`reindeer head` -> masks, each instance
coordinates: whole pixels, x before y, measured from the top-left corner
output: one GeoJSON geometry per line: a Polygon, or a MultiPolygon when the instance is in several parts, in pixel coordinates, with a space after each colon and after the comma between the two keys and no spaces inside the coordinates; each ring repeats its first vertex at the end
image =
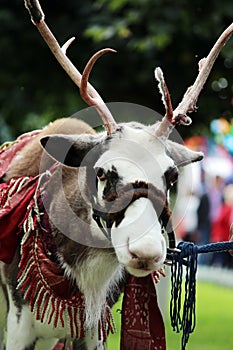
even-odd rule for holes
{"type": "Polygon", "coordinates": [[[96,135],[53,135],[44,138],[40,141],[50,155],[66,166],[77,167],[85,167],[87,171],[87,184],[90,189],[90,202],[93,219],[91,223],[94,234],[101,235],[105,234],[106,239],[110,240],[115,251],[119,262],[125,266],[129,272],[137,276],[144,276],[160,268],[166,259],[167,243],[162,231],[167,231],[170,242],[170,249],[174,249],[175,245],[168,203],[168,193],[170,188],[177,179],[180,167],[202,159],[204,155],[200,152],[193,152],[182,145],[168,140],[171,129],[180,124],[190,124],[191,120],[185,113],[195,110],[195,105],[200,92],[217,55],[232,30],[232,26],[227,29],[217,42],[215,46],[200,68],[199,74],[193,86],[188,89],[180,105],[173,111],[169,93],[161,69],[157,68],[155,73],[166,110],[166,114],[162,121],[151,126],[146,126],[136,122],[117,124],[100,96],[88,82],[90,72],[96,60],[103,54],[113,50],[105,49],[98,52],[90,59],[82,75],[75,68],[66,56],[66,50],[72,40],[68,41],[61,49],[44,22],[44,16],[38,2],[26,0],[26,4],[34,23],[37,27],[52,51],[65,70],[80,88],[81,95],[88,104],[96,108],[102,119],[107,131],[96,135]]]}
{"type": "Polygon", "coordinates": [[[156,126],[145,126],[139,123],[124,123],[111,136],[104,133],[93,135],[52,135],[41,139],[42,144],[50,155],[67,166],[76,167],[84,166],[91,175],[87,176],[87,184],[90,193],[89,198],[93,217],[92,228],[100,239],[104,237],[103,232],[111,242],[120,263],[124,265],[132,273],[140,277],[160,268],[166,259],[167,247],[166,239],[163,231],[167,231],[171,238],[170,247],[175,248],[168,201],[168,193],[170,188],[177,180],[180,166],[202,159],[202,153],[190,151],[184,146],[168,140],[164,142],[154,135],[156,126]]]}

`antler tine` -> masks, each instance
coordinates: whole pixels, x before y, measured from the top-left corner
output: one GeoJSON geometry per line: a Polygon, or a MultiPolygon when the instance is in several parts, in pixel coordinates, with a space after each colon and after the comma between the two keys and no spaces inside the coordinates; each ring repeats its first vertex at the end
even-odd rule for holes
{"type": "Polygon", "coordinates": [[[157,80],[159,84],[158,85],[159,90],[162,96],[162,101],[165,107],[166,114],[156,130],[156,135],[159,137],[168,133],[172,124],[173,113],[173,109],[169,91],[166,84],[162,70],[160,67],[157,67],[154,72],[156,80],[157,80]]]}
{"type": "MultiPolygon", "coordinates": [[[[196,103],[198,99],[200,93],[202,89],[220,52],[223,47],[229,38],[233,31],[233,22],[221,35],[211,50],[208,56],[199,62],[199,73],[193,85],[187,89],[184,95],[182,100],[176,109],[168,115],[166,107],[166,114],[165,116],[158,126],[156,130],[156,135],[168,137],[169,133],[176,124],[182,124],[187,125],[191,124],[191,119],[185,113],[190,113],[196,110],[196,103]]],[[[161,79],[158,74],[158,67],[155,72],[156,79],[160,82],[159,87],[161,93],[161,79]]],[[[162,95],[165,96],[168,91],[164,80],[164,84],[165,89],[162,95]]],[[[166,98],[163,96],[163,100],[166,98]]],[[[163,81],[164,79],[162,75],[162,77],[163,81]]]]}
{"type": "Polygon", "coordinates": [[[112,133],[118,129],[118,127],[113,118],[109,110],[103,102],[102,100],[97,97],[93,97],[90,93],[88,87],[89,83],[88,82],[91,71],[96,61],[103,55],[110,52],[115,52],[117,51],[109,48],[104,49],[100,50],[92,56],[86,65],[83,72],[81,82],[80,89],[80,93],[84,101],[91,106],[94,106],[102,118],[104,124],[108,131],[108,135],[112,133]]]}
{"type": "Polygon", "coordinates": [[[75,37],[73,37],[69,39],[68,38],[67,42],[65,42],[61,48],[61,49],[65,55],[66,53],[66,52],[69,47],[73,42],[75,39],[75,37]]]}
{"type": "Polygon", "coordinates": [[[158,85],[160,92],[162,96],[162,100],[166,110],[166,114],[165,117],[171,122],[172,122],[173,114],[173,110],[170,96],[169,91],[166,84],[162,70],[159,66],[155,70],[155,77],[159,83],[158,85]]]}
{"type": "Polygon", "coordinates": [[[196,103],[199,95],[203,87],[218,56],[225,44],[229,38],[233,31],[233,22],[221,35],[211,50],[209,54],[206,58],[201,60],[199,66],[199,73],[193,85],[187,89],[181,102],[178,106],[174,111],[174,118],[181,114],[185,114],[189,112],[192,112],[196,110],[196,103]]]}
{"type": "MultiPolygon", "coordinates": [[[[76,85],[80,88],[82,80],[82,75],[68,58],[66,55],[66,51],[69,46],[73,41],[73,38],[69,39],[61,48],[53,34],[45,23],[44,18],[45,17],[38,0],[25,0],[25,6],[28,10],[32,21],[39,31],[44,40],[59,63],[76,85]]],[[[87,99],[84,101],[96,101],[90,104],[95,107],[104,123],[104,124],[107,129],[108,134],[112,133],[118,129],[118,126],[110,112],[108,108],[98,93],[90,83],[88,83],[86,88],[87,92],[91,99],[87,99]]],[[[96,60],[94,54],[93,65],[96,60]]],[[[100,57],[97,52],[97,58],[100,57]]]]}

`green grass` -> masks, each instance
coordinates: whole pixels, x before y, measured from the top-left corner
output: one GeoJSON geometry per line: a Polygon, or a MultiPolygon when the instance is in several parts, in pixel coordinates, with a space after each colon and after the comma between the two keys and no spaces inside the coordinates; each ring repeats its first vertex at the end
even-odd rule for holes
{"type": "MultiPolygon", "coordinates": [[[[202,282],[198,282],[197,287],[197,307],[196,305],[197,323],[196,328],[193,334],[191,334],[186,350],[233,350],[233,289],[216,285],[216,284],[202,282]]],[[[118,332],[114,335],[110,335],[108,343],[108,350],[119,350],[120,336],[120,314],[116,311],[121,308],[121,301],[113,308],[113,313],[116,323],[118,332]]],[[[181,334],[177,334],[172,331],[170,324],[169,317],[165,323],[166,329],[167,350],[180,350],[181,334]]]]}

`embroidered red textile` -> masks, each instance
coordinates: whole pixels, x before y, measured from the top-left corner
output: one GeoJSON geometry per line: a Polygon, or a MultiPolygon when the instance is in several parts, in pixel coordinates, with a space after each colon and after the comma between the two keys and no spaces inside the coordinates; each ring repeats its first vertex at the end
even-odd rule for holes
{"type": "Polygon", "coordinates": [[[121,350],[166,350],[165,330],[163,320],[157,301],[156,292],[152,276],[149,276],[138,278],[131,275],[128,282],[125,287],[122,311],[121,340],[121,350]]]}
{"type": "Polygon", "coordinates": [[[38,178],[30,178],[32,179],[21,177],[23,178],[13,179],[6,183],[0,184],[0,226],[1,230],[0,235],[0,260],[8,264],[12,262],[17,247],[20,243],[20,240],[23,233],[22,223],[23,223],[25,217],[31,202],[37,186],[38,178]]]}
{"type": "MultiPolygon", "coordinates": [[[[20,241],[20,235],[22,232],[21,224],[26,214],[28,206],[34,194],[37,184],[37,178],[32,179],[26,178],[20,178],[18,179],[14,179],[7,183],[0,183],[0,226],[1,230],[0,235],[0,261],[10,264],[14,256],[16,248],[20,241]]],[[[40,133],[40,129],[32,132],[21,135],[16,141],[9,145],[2,146],[0,150],[0,180],[8,170],[12,161],[27,143],[29,142],[40,133]]]]}
{"type": "Polygon", "coordinates": [[[11,143],[2,146],[0,150],[0,178],[2,178],[5,174],[9,168],[10,165],[13,159],[17,156],[18,152],[22,150],[23,147],[41,132],[41,130],[36,130],[19,136],[17,140],[10,144],[11,143]]]}

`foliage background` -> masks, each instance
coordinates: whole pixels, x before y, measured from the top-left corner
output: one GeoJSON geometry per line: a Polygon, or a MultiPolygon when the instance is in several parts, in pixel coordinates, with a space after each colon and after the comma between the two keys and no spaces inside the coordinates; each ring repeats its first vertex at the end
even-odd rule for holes
{"type": "MultiPolygon", "coordinates": [[[[180,101],[185,90],[195,79],[199,59],[207,55],[214,42],[223,30],[233,21],[233,4],[231,0],[224,0],[224,5],[216,0],[205,2],[201,0],[179,0],[175,2],[170,0],[87,0],[82,2],[74,0],[65,1],[51,0],[40,0],[46,16],[46,20],[59,42],[63,43],[72,36],[76,36],[76,40],[69,50],[68,55],[78,68],[82,70],[89,57],[98,49],[109,46],[115,48],[119,53],[105,56],[97,64],[91,77],[91,81],[107,102],[119,101],[137,103],[154,109],[163,114],[163,108],[154,78],[153,70],[157,65],[162,67],[171,93],[174,106],[180,101]]],[[[1,0],[0,15],[0,35],[1,39],[0,52],[0,142],[13,138],[25,131],[40,127],[55,118],[70,115],[85,107],[79,96],[77,89],[58,65],[31,22],[22,0],[7,1],[1,0]]],[[[233,75],[233,41],[231,40],[224,49],[213,70],[206,86],[198,102],[199,112],[194,116],[194,128],[180,128],[183,135],[207,132],[210,120],[216,117],[223,116],[230,120],[232,115],[233,75]]]]}

